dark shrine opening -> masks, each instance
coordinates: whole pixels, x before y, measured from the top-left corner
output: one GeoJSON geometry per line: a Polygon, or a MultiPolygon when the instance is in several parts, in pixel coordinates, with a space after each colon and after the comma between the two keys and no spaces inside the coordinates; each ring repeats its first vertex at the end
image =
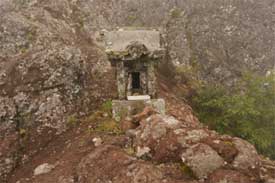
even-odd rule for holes
{"type": "Polygon", "coordinates": [[[141,88],[140,79],[140,73],[138,72],[132,72],[132,89],[137,90],[141,88]]]}

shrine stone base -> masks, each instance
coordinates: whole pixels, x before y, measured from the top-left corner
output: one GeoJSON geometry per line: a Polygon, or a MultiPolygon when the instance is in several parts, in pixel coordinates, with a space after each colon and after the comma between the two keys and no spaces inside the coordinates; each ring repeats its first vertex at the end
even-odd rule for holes
{"type": "Polygon", "coordinates": [[[159,113],[161,114],[165,114],[165,103],[164,99],[152,99],[148,100],[113,100],[112,103],[112,109],[113,117],[116,121],[120,121],[122,118],[126,117],[130,117],[143,111],[144,108],[148,106],[149,107],[151,107],[159,113]]]}

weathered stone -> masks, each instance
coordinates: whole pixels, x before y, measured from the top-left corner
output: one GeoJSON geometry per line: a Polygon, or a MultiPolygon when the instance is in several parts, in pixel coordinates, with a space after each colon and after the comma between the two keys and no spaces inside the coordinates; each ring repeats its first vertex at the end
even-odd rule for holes
{"type": "Polygon", "coordinates": [[[102,145],[103,141],[100,137],[95,137],[94,139],[93,137],[93,141],[96,148],[97,147],[101,145],[102,145]]]}
{"type": "Polygon", "coordinates": [[[116,53],[122,53],[126,51],[129,46],[130,45],[137,42],[141,43],[144,45],[146,45],[146,49],[142,48],[139,50],[144,50],[144,52],[147,52],[147,48],[149,52],[151,52],[161,50],[160,47],[160,34],[158,31],[154,30],[117,30],[119,31],[115,31],[105,32],[105,37],[107,53],[111,52],[116,53]]]}
{"type": "Polygon", "coordinates": [[[235,158],[238,153],[238,151],[234,144],[230,141],[228,139],[226,140],[219,140],[207,139],[203,142],[207,144],[211,147],[218,152],[218,153],[226,162],[231,163],[235,158]]]}
{"type": "Polygon", "coordinates": [[[136,155],[137,157],[141,157],[150,153],[150,148],[148,147],[137,147],[137,151],[136,155]]]}
{"type": "Polygon", "coordinates": [[[52,171],[55,167],[54,165],[51,165],[47,163],[43,163],[45,164],[42,164],[35,168],[34,172],[34,176],[40,175],[42,174],[46,174],[52,171]]]}
{"type": "Polygon", "coordinates": [[[207,181],[209,183],[257,183],[251,180],[250,179],[250,178],[243,174],[237,171],[231,170],[225,170],[221,169],[216,171],[210,175],[207,181]]]}
{"type": "Polygon", "coordinates": [[[245,170],[254,169],[259,166],[260,163],[258,155],[256,150],[254,146],[248,142],[239,138],[235,138],[234,137],[233,142],[238,151],[238,154],[233,162],[233,166],[236,168],[245,170]]]}
{"type": "Polygon", "coordinates": [[[150,154],[152,159],[158,162],[167,162],[180,161],[181,147],[180,143],[177,140],[177,135],[172,131],[180,127],[181,123],[173,117],[163,115],[155,114],[143,119],[140,123],[140,126],[136,130],[134,141],[136,148],[143,147],[148,147],[151,149],[150,154]]]}
{"type": "Polygon", "coordinates": [[[129,130],[137,128],[138,125],[131,120],[124,119],[126,120],[121,120],[120,122],[120,126],[121,130],[125,132],[129,130]]]}
{"type": "Polygon", "coordinates": [[[182,158],[183,162],[187,164],[198,178],[201,179],[207,178],[208,175],[214,171],[224,165],[224,161],[217,153],[217,152],[207,145],[203,144],[196,144],[188,149],[182,154],[182,158]]]}
{"type": "Polygon", "coordinates": [[[79,164],[77,170],[78,182],[81,183],[109,182],[118,183],[136,183],[140,182],[147,183],[159,183],[163,182],[164,176],[161,171],[156,168],[152,165],[147,164],[143,162],[138,161],[134,158],[128,155],[123,151],[116,147],[112,146],[101,146],[83,158],[79,164]]]}
{"type": "Polygon", "coordinates": [[[275,183],[275,179],[269,179],[264,183],[275,183]]]}
{"type": "Polygon", "coordinates": [[[161,114],[165,114],[165,101],[162,99],[151,99],[153,100],[137,101],[118,100],[113,100],[112,103],[112,109],[113,117],[116,121],[120,121],[122,119],[126,117],[130,117],[133,115],[135,115],[142,112],[145,106],[146,107],[147,106],[152,108],[157,112],[161,114]]]}
{"type": "Polygon", "coordinates": [[[158,113],[151,107],[145,107],[143,111],[140,113],[133,116],[132,119],[135,123],[138,123],[144,119],[156,113],[158,113]]]}

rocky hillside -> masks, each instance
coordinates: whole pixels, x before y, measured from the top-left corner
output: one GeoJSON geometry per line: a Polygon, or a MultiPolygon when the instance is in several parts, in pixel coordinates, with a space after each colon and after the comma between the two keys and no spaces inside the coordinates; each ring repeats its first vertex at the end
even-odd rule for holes
{"type": "Polygon", "coordinates": [[[136,183],[140,182],[145,183],[196,183],[200,182],[211,183],[258,183],[262,182],[267,183],[274,183],[274,179],[275,163],[258,155],[254,147],[250,144],[242,139],[219,135],[215,132],[209,130],[201,125],[193,115],[191,110],[187,105],[178,102],[173,94],[165,92],[165,88],[162,89],[162,95],[168,101],[168,115],[162,115],[158,114],[149,108],[145,108],[143,112],[121,122],[120,126],[116,126],[117,122],[113,122],[110,118],[108,109],[101,110],[94,113],[90,116],[80,121],[46,146],[36,155],[30,158],[23,164],[17,168],[11,175],[8,182],[15,182],[26,183],[30,182],[37,183],[57,182],[58,183],[97,183],[106,183],[111,182],[124,183],[136,183]]]}
{"type": "MultiPolygon", "coordinates": [[[[140,135],[147,128],[154,134],[154,127],[143,123],[147,118],[138,119],[140,124],[135,133],[115,136],[104,133],[97,134],[89,131],[91,123],[78,123],[94,112],[106,100],[115,97],[114,74],[107,60],[98,37],[100,30],[126,26],[153,27],[159,28],[163,33],[163,42],[167,49],[166,61],[178,65],[185,65],[197,71],[199,75],[209,81],[221,81],[229,84],[240,75],[242,70],[249,69],[263,73],[272,68],[274,53],[272,49],[274,45],[272,19],[272,9],[275,3],[271,0],[261,1],[254,0],[241,2],[231,1],[225,2],[217,0],[209,1],[190,0],[186,1],[156,0],[65,0],[47,1],[39,0],[0,0],[0,7],[0,182],[17,182],[57,182],[103,182],[124,180],[130,182],[180,182],[199,179],[204,179],[211,182],[223,181],[223,177],[238,177],[230,181],[240,182],[238,178],[258,182],[267,178],[274,165],[270,162],[265,162],[267,166],[262,165],[252,146],[241,140],[220,136],[201,127],[188,106],[174,96],[168,82],[160,81],[161,95],[167,99],[169,114],[178,119],[156,115],[152,116],[152,124],[156,123],[156,137],[143,139],[140,135]],[[51,163],[49,169],[56,168],[48,175],[32,177],[34,168],[42,163],[51,163]],[[191,159],[201,156],[201,150],[216,162],[214,167],[206,166],[207,162],[191,159]],[[248,151],[251,162],[246,165],[234,166],[244,151],[248,151]],[[103,138],[103,145],[96,148],[91,140],[95,137],[103,138]],[[188,138],[188,131],[191,131],[192,140],[185,145],[180,139],[188,138]],[[214,144],[225,144],[225,151],[229,148],[230,159],[220,146],[214,144]],[[90,171],[87,166],[103,167],[97,172],[90,171]],[[247,165],[252,169],[250,173],[243,170],[247,165]],[[196,166],[196,162],[205,163],[196,166]],[[192,136],[193,129],[196,137],[192,136]],[[151,145],[159,143],[156,147],[151,145]],[[245,150],[241,149],[245,145],[245,150]],[[141,153],[138,149],[146,153],[141,153]]],[[[95,124],[105,120],[104,116],[95,124]]]]}

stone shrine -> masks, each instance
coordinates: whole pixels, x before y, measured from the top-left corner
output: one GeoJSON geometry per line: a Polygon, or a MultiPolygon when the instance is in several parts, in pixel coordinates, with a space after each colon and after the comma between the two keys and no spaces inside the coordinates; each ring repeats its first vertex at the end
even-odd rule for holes
{"type": "Polygon", "coordinates": [[[116,70],[116,74],[118,97],[119,100],[113,100],[113,114],[115,118],[119,120],[117,116],[133,115],[141,111],[146,106],[151,106],[160,113],[165,113],[165,103],[163,99],[156,99],[157,97],[156,81],[155,68],[156,64],[163,59],[164,53],[164,49],[161,48],[159,31],[155,30],[125,30],[122,29],[103,33],[106,47],[106,53],[111,64],[116,70]]]}

